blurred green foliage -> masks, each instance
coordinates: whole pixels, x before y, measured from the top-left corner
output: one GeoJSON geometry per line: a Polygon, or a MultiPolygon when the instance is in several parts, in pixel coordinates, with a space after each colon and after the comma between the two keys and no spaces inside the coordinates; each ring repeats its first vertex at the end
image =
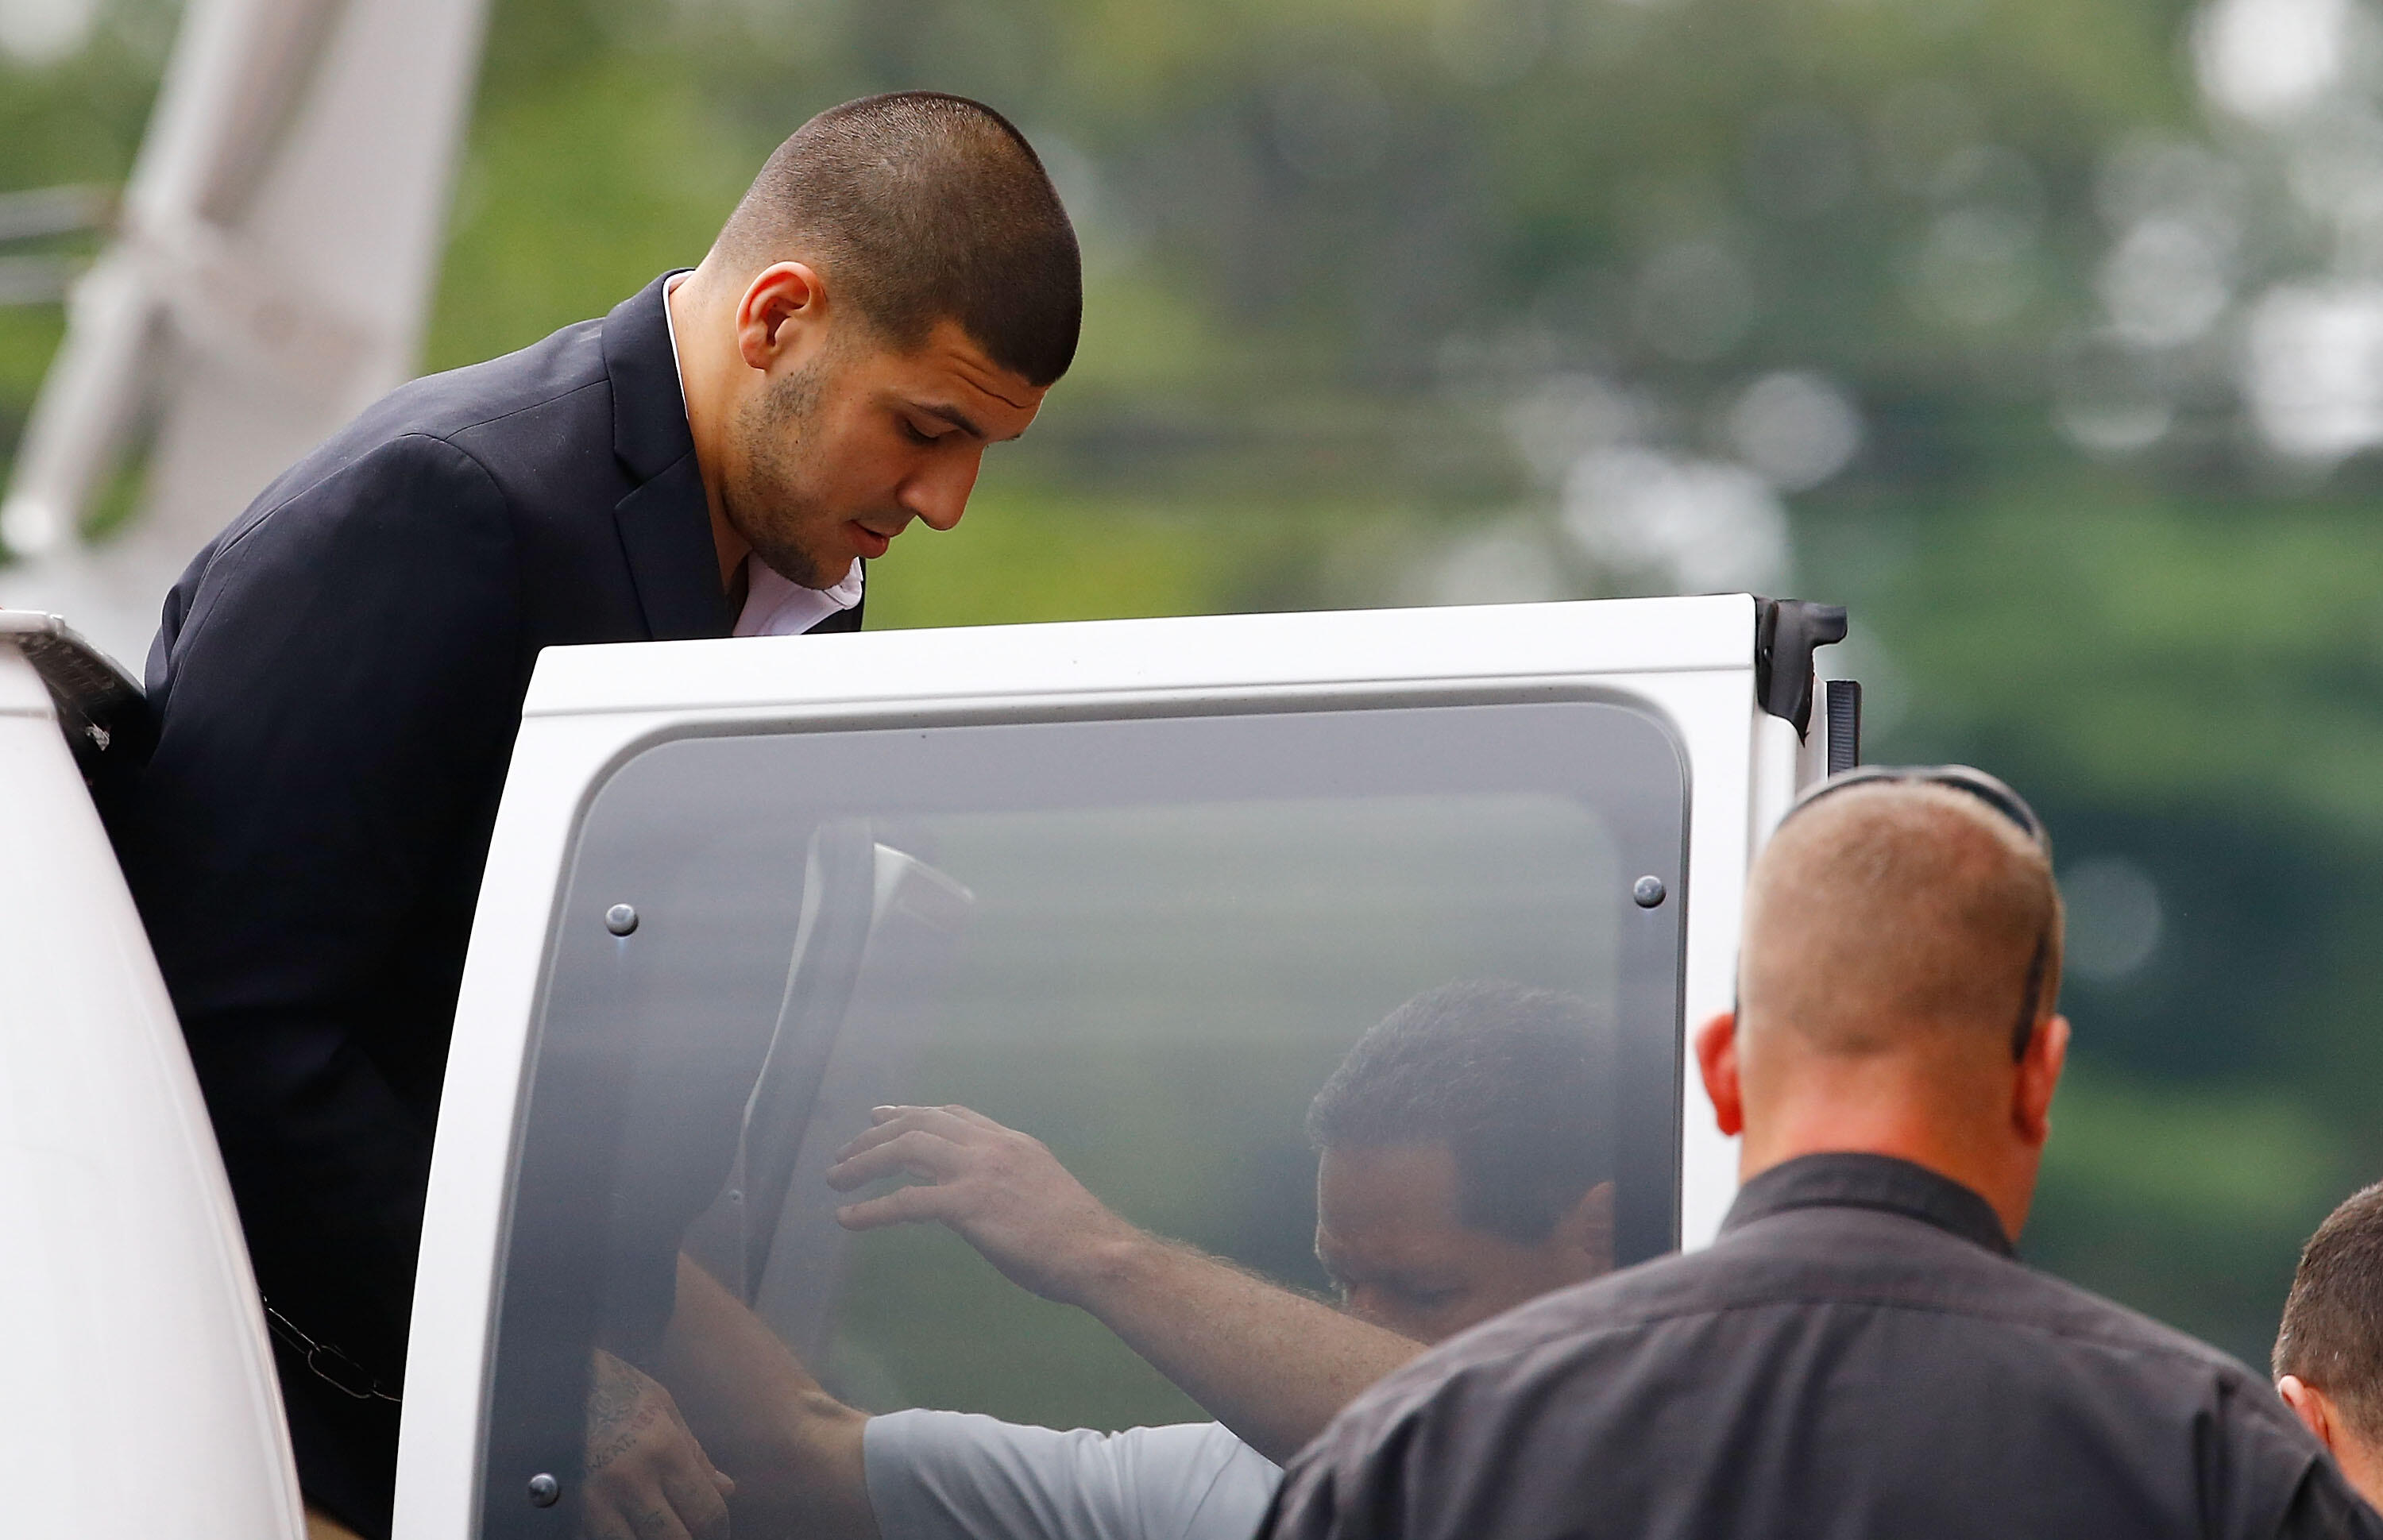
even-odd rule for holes
{"type": "MultiPolygon", "coordinates": [[[[2204,138],[2178,0],[498,0],[425,367],[482,359],[604,309],[664,267],[693,263],[759,157],[808,113],[863,91],[924,85],[981,95],[1010,112],[1045,151],[1083,228],[1091,278],[1082,358],[1026,441],[991,455],[974,512],[954,535],[914,534],[872,573],[871,622],[897,626],[1449,598],[1486,532],[1506,539],[1531,593],[1593,595],[1675,582],[1587,554],[1562,533],[1564,466],[1517,408],[1585,377],[1624,393],[1638,438],[1686,456],[1721,454],[1747,384],[1774,369],[1816,373],[1858,407],[1863,445],[1849,467],[1789,499],[1794,591],[1853,605],[1857,634],[1842,668],[1871,682],[1873,758],[1969,757],[2013,778],[2049,816],[2065,864],[2119,861],[2154,883],[2155,926],[2128,965],[2071,973],[2079,1049],[2029,1250],[2036,1259],[2256,1359],[2264,1353],[2299,1238],[2351,1187],[2379,1176],[2383,899],[2383,605],[2375,470],[2356,460],[2321,479],[2278,473],[2256,454],[2229,401],[2187,401],[2176,431],[2145,453],[2095,460],[2055,430],[2058,363],[2094,315],[2094,273],[2109,241],[2096,180],[2130,134],[2204,138]]],[[[125,4],[76,58],[38,70],[0,63],[0,188],[118,179],[131,155],[170,18],[125,4]]],[[[0,446],[13,440],[58,326],[54,311],[0,309],[0,446]]]]}

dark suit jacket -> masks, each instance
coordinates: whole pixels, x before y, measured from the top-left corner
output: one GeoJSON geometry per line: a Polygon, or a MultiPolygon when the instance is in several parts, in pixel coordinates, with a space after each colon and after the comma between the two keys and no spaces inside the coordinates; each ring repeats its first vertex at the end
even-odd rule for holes
{"type": "MultiPolygon", "coordinates": [[[[276,1312],[281,1379],[308,1497],[367,1535],[387,1533],[394,1476],[395,1403],[343,1390],[324,1376],[399,1391],[431,1143],[468,929],[525,689],[538,650],[552,645],[723,636],[731,625],[657,280],[611,312],[497,361],[410,383],[377,404],[284,474],[193,561],[170,594],[147,671],[158,739],[146,767],[105,795],[111,827],[182,1024],[225,1157],[262,1290],[276,1312]],[[351,1366],[293,1348],[298,1334],[335,1346],[351,1366]]],[[[857,608],[818,629],[857,628],[857,608]]]]}

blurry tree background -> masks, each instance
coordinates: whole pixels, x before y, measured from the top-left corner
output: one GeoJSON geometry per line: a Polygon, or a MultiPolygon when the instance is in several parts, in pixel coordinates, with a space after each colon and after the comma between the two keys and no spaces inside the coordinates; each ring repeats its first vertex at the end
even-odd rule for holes
{"type": "MultiPolygon", "coordinates": [[[[2028,1250],[2036,1261],[2260,1360],[2300,1241],[2334,1201],[2383,1173],[2383,10],[2367,0],[497,0],[425,369],[482,360],[605,309],[666,266],[692,264],[764,153],[809,113],[862,92],[922,85],[980,95],[1009,112],[1043,149],[1084,235],[1090,283],[1083,352],[1028,440],[993,454],[968,524],[947,536],[915,531],[871,576],[877,626],[1744,588],[1848,602],[1857,629],[1835,669],[1869,683],[1871,758],[1975,760],[2020,784],[2054,824],[2069,902],[2076,1057],[2028,1250]]],[[[121,180],[176,21],[162,0],[0,0],[0,191],[121,180]]],[[[89,247],[69,235],[0,248],[0,453],[14,442],[62,321],[51,296],[89,247]]]]}

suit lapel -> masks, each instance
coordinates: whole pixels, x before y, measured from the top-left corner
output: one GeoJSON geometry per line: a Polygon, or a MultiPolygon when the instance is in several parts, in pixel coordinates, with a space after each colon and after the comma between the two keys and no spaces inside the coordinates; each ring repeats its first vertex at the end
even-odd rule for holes
{"type": "Polygon", "coordinates": [[[719,569],[699,470],[691,450],[685,456],[640,486],[617,504],[613,515],[651,638],[658,641],[725,636],[734,624],[719,580],[719,569]]]}
{"type": "Polygon", "coordinates": [[[615,505],[613,518],[651,639],[665,640],[726,636],[734,625],[721,583],[708,506],[688,426],[663,304],[664,276],[611,311],[604,323],[603,345],[612,394],[615,455],[636,487],[615,505]]]}

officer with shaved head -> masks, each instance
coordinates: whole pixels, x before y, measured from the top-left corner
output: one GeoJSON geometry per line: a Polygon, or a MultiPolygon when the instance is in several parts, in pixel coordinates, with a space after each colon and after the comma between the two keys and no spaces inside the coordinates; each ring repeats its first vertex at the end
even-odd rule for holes
{"type": "Polygon", "coordinates": [[[2383,1535],[2383,1524],[2257,1374],[2204,1345],[2019,1263],[2012,1250],[2030,1207],[2070,1029],[2056,1010],[2063,918],[2043,828],[2013,791],[1980,771],[1949,769],[1853,771],[1809,793],[1775,832],[1751,874],[1736,1009],[1702,1025],[1693,1045],[1722,1132],[1741,1137],[1741,1191],[1714,1245],[1553,1294],[1453,1339],[1362,1397],[1293,1464],[1266,1532],[1278,1540],[1588,1540],[1600,1536],[1730,1537],[2383,1535]]]}

